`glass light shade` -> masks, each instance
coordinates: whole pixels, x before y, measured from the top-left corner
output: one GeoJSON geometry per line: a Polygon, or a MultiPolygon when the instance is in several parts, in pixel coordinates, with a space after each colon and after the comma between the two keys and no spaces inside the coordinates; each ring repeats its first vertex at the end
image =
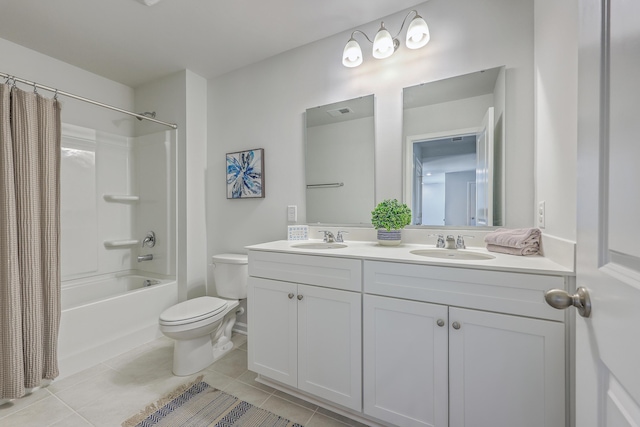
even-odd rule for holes
{"type": "Polygon", "coordinates": [[[382,59],[386,58],[390,56],[394,53],[394,42],[392,37],[388,30],[385,29],[384,24],[382,24],[380,29],[377,33],[374,39],[373,46],[373,57],[378,59],[382,59]]]}
{"type": "Polygon", "coordinates": [[[407,31],[406,46],[411,49],[416,49],[420,48],[424,46],[428,43],[430,39],[430,35],[428,26],[425,20],[421,16],[417,15],[411,22],[409,26],[407,31]]]}
{"type": "Polygon", "coordinates": [[[363,58],[362,51],[360,46],[355,39],[351,38],[346,45],[343,52],[343,58],[342,62],[344,66],[349,67],[356,67],[363,63],[363,58]]]}

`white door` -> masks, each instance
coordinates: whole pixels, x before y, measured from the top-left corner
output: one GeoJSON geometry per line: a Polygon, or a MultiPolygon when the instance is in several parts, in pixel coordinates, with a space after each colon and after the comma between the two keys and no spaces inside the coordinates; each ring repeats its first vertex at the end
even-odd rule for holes
{"type": "Polygon", "coordinates": [[[612,426],[640,426],[640,249],[638,226],[640,218],[640,82],[640,3],[636,0],[582,0],[580,6],[578,181],[577,286],[587,288],[591,296],[592,308],[591,318],[576,317],[576,427],[612,426]],[[608,23],[609,35],[603,36],[603,22],[608,23]]]}
{"type": "Polygon", "coordinates": [[[477,212],[476,217],[476,224],[480,226],[493,226],[493,166],[494,144],[493,134],[494,120],[494,107],[489,107],[484,117],[482,124],[482,130],[477,134],[476,153],[476,208],[477,212]]]}
{"type": "Polygon", "coordinates": [[[450,307],[449,312],[449,393],[450,427],[559,427],[565,425],[565,390],[564,323],[488,312],[450,307]]]}
{"type": "Polygon", "coordinates": [[[248,348],[248,368],[252,371],[294,387],[297,387],[297,312],[296,285],[291,283],[258,278],[248,277],[248,332],[251,338],[248,348]]]}
{"type": "Polygon", "coordinates": [[[422,199],[423,185],[422,166],[422,162],[419,157],[414,155],[414,163],[413,186],[413,208],[412,206],[413,214],[413,225],[422,225],[422,199]]]}
{"type": "Polygon", "coordinates": [[[448,306],[364,294],[363,307],[363,365],[364,413],[395,425],[407,427],[448,427],[448,306]]]}
{"type": "Polygon", "coordinates": [[[330,401],[358,411],[362,410],[362,355],[361,348],[362,336],[361,303],[362,295],[358,292],[351,292],[306,285],[298,285],[298,388],[330,401]]]}

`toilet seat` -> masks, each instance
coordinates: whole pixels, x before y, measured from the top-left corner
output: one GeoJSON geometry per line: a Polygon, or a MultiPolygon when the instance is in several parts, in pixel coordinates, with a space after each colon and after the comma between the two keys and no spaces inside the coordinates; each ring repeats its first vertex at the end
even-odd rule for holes
{"type": "Polygon", "coordinates": [[[219,298],[205,296],[196,298],[182,302],[171,307],[162,312],[159,319],[159,324],[167,326],[176,326],[194,323],[214,317],[224,315],[228,306],[228,302],[219,298]]]}

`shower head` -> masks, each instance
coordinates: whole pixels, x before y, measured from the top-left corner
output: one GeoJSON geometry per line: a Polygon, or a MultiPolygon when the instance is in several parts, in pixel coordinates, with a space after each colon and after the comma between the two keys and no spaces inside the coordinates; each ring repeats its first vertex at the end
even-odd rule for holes
{"type": "MultiPolygon", "coordinates": [[[[149,112],[137,113],[140,115],[152,118],[154,118],[156,117],[156,113],[154,110],[153,112],[149,112]]],[[[141,121],[144,119],[141,117],[135,117],[139,120],[141,121]]]]}

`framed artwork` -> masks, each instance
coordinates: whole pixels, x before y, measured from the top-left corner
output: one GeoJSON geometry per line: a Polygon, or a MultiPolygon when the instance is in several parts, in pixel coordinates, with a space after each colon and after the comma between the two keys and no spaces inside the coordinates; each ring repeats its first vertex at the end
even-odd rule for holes
{"type": "Polygon", "coordinates": [[[265,198],[264,187],[264,149],[252,149],[248,150],[226,154],[226,167],[227,199],[265,198]]]}

